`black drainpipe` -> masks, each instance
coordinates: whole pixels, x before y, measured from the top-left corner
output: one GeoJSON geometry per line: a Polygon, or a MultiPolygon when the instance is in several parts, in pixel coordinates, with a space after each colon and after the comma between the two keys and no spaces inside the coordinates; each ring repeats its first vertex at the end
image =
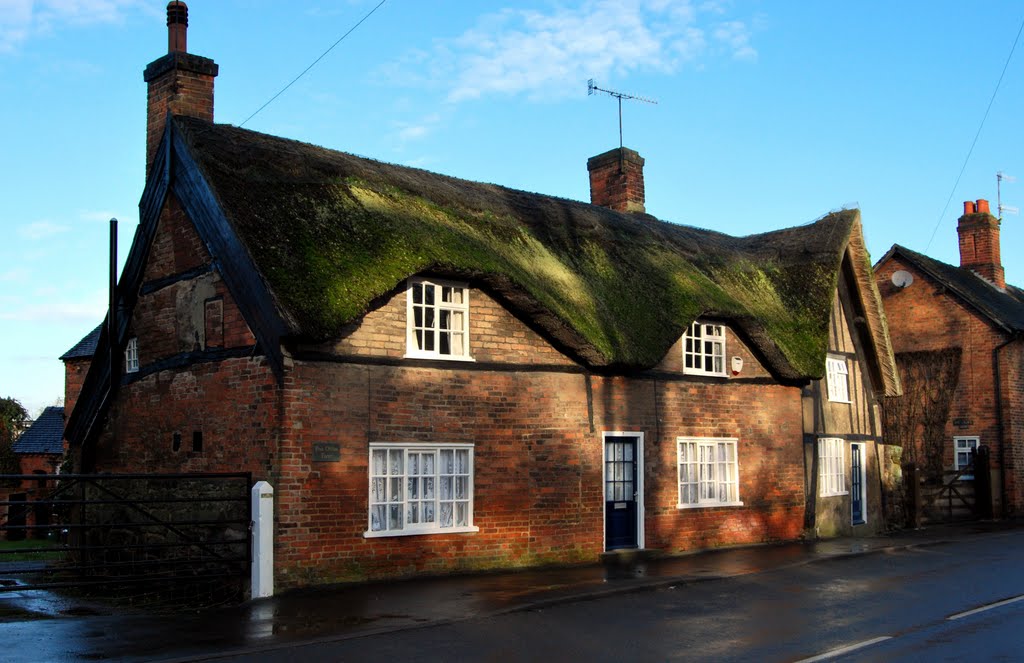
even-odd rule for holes
{"type": "Polygon", "coordinates": [[[109,301],[107,322],[110,382],[111,397],[116,390],[117,381],[119,381],[120,365],[118,358],[119,347],[117,329],[117,300],[116,296],[117,278],[117,228],[118,222],[116,218],[110,218],[109,255],[109,301]]]}
{"type": "Polygon", "coordinates": [[[997,432],[1000,443],[999,463],[1000,467],[1000,498],[1002,515],[1005,519],[1007,512],[1005,478],[1005,429],[1003,422],[1001,377],[999,363],[999,354],[1001,350],[1018,339],[1019,335],[1015,332],[1009,339],[993,349],[993,363],[997,432]]]}

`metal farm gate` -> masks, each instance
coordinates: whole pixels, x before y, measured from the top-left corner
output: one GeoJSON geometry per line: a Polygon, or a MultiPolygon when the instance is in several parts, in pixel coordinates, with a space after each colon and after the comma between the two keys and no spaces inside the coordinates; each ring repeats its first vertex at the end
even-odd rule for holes
{"type": "Polygon", "coordinates": [[[0,486],[7,495],[0,503],[0,593],[35,589],[56,590],[77,595],[150,606],[201,607],[236,602],[243,598],[249,580],[251,557],[250,473],[208,473],[204,474],[180,474],[0,475],[0,486]]]}

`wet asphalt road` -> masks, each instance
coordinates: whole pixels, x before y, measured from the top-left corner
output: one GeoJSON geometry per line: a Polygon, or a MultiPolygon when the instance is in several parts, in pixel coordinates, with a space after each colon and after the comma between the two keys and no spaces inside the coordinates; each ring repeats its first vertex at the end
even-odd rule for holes
{"type": "Polygon", "coordinates": [[[746,576],[688,584],[398,632],[210,659],[221,661],[498,661],[651,661],[690,660],[797,661],[835,652],[824,660],[883,661],[1024,660],[1024,600],[998,605],[972,615],[957,614],[1024,595],[1024,531],[1012,531],[946,544],[823,561],[746,576]],[[839,650],[858,647],[838,656],[839,650]]]}

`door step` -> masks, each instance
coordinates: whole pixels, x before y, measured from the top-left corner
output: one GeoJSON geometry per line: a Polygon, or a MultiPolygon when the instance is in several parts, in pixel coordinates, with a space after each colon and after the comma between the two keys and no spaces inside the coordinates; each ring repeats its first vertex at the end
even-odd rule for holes
{"type": "Polygon", "coordinates": [[[647,573],[647,562],[659,556],[661,551],[653,549],[643,549],[631,548],[629,549],[618,549],[601,553],[600,560],[605,569],[606,578],[644,577],[647,573]]]}

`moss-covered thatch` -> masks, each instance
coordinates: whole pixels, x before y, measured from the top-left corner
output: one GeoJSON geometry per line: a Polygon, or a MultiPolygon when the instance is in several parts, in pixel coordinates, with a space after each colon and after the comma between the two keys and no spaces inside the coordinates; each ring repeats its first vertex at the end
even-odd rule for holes
{"type": "Polygon", "coordinates": [[[416,169],[391,165],[232,127],[176,117],[177,124],[224,211],[277,300],[278,309],[295,337],[328,341],[411,275],[427,271],[470,278],[495,294],[589,366],[653,367],[698,315],[726,319],[750,340],[779,377],[797,379],[822,375],[829,318],[843,254],[859,214],[855,209],[831,214],[810,225],[741,238],[660,221],[649,215],[623,214],[587,204],[443,176],[416,169]]]}

